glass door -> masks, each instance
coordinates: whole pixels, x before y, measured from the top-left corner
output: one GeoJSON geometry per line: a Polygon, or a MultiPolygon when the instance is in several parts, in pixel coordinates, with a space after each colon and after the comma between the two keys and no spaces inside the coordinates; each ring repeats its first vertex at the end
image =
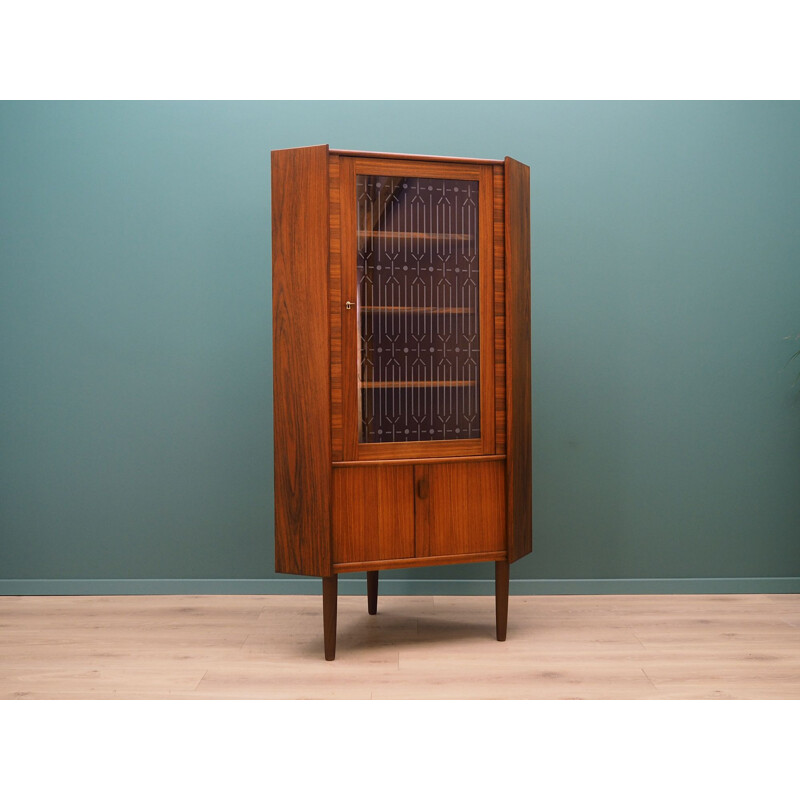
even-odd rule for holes
{"type": "Polygon", "coordinates": [[[351,162],[343,172],[342,201],[353,206],[346,216],[351,231],[342,231],[344,327],[351,329],[350,364],[344,351],[344,375],[355,384],[348,432],[355,442],[356,458],[412,458],[493,452],[494,438],[492,228],[491,169],[480,166],[373,159],[346,159],[351,162]]]}

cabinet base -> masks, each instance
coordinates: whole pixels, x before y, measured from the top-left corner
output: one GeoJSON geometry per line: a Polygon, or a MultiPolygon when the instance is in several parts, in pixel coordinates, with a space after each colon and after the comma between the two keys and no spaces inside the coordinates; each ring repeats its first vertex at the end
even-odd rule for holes
{"type": "Polygon", "coordinates": [[[488,561],[503,561],[507,559],[507,552],[503,550],[462,554],[449,556],[433,556],[374,561],[333,563],[333,571],[337,574],[352,572],[374,571],[378,570],[406,568],[422,566],[432,566],[450,564],[470,563],[488,561]]]}

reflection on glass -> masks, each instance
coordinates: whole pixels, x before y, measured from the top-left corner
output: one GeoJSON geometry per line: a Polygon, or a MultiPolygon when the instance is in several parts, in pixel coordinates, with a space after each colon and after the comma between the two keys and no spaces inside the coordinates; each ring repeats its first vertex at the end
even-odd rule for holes
{"type": "Polygon", "coordinates": [[[480,438],[479,350],[478,181],[365,175],[356,176],[358,301],[360,340],[360,442],[394,442],[469,439],[480,438]]]}

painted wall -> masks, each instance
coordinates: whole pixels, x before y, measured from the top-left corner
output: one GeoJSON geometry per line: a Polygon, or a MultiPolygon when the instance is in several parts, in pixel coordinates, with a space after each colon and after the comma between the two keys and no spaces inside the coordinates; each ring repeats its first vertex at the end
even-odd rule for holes
{"type": "MultiPolygon", "coordinates": [[[[533,266],[533,453],[534,554],[511,568],[517,591],[800,590],[800,406],[786,361],[796,347],[783,339],[800,330],[800,103],[737,102],[87,103],[0,103],[0,591],[317,591],[318,581],[273,580],[269,150],[327,142],[335,147],[497,158],[510,155],[532,166],[533,266]]],[[[488,591],[491,564],[385,572],[395,591],[488,591]]]]}

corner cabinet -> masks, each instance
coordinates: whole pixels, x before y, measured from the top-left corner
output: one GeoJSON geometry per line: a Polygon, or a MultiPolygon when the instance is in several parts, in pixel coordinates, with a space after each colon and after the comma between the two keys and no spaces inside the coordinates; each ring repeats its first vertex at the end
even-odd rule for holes
{"type": "Polygon", "coordinates": [[[529,167],[508,157],[503,161],[332,150],[324,145],[272,151],[273,326],[276,571],[323,578],[324,657],[331,661],[335,655],[337,576],[341,573],[366,571],[369,613],[376,613],[380,569],[485,561],[495,561],[497,639],[505,640],[510,563],[531,552],[530,260],[529,167]]]}

